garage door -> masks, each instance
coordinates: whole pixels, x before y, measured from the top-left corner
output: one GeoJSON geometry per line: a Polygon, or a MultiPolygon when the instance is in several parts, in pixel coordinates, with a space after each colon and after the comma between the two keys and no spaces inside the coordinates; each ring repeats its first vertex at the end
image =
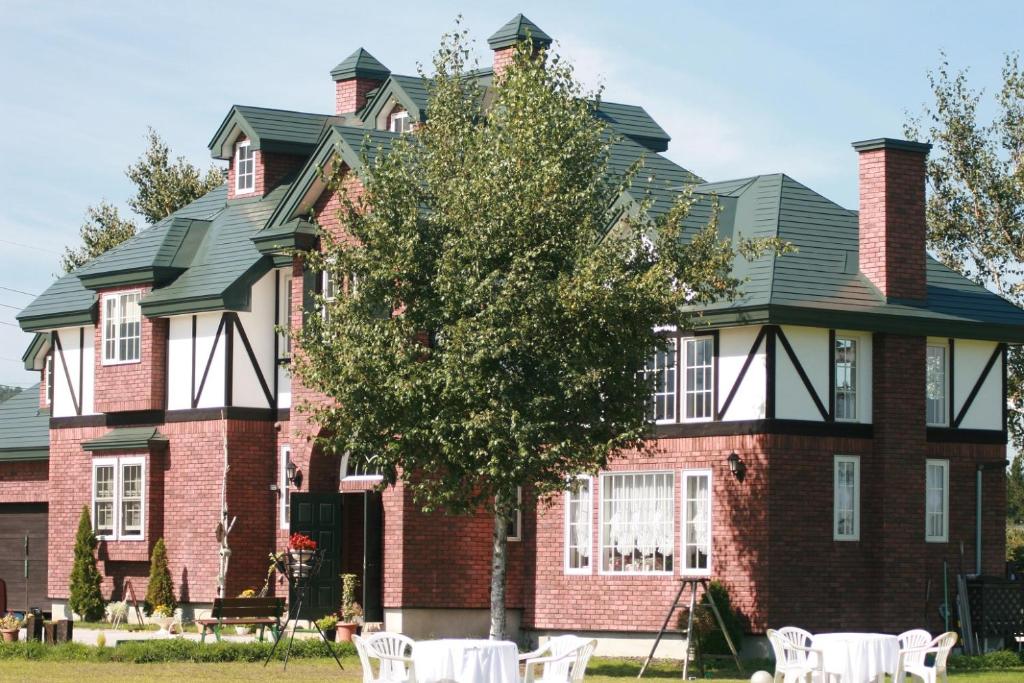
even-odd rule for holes
{"type": "Polygon", "coordinates": [[[37,607],[49,612],[49,606],[46,601],[47,567],[47,504],[0,504],[0,576],[7,586],[7,608],[13,610],[23,610],[27,607],[37,607]]]}

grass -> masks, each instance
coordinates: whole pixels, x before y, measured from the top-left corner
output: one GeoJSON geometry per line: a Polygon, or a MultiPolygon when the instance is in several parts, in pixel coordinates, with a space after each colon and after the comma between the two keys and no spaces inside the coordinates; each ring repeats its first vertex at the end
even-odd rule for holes
{"type": "MultiPolygon", "coordinates": [[[[56,662],[46,661],[5,660],[0,665],[0,678],[4,681],[48,681],[81,683],[89,681],[161,682],[171,680],[206,681],[272,681],[279,683],[284,676],[282,662],[273,662],[265,668],[260,663],[165,663],[143,664],[106,663],[83,661],[56,662]]],[[[358,683],[362,680],[358,659],[351,656],[343,658],[344,672],[339,671],[331,659],[299,659],[289,663],[286,676],[295,680],[312,680],[329,679],[346,683],[358,683]]],[[[587,683],[623,683],[635,679],[640,666],[638,660],[596,658],[588,670],[587,683]]],[[[1015,670],[961,673],[951,673],[949,679],[956,683],[1019,683],[1024,677],[1024,668],[1015,670]]],[[[660,661],[653,664],[643,680],[652,683],[679,682],[679,662],[660,661]]],[[[741,679],[735,670],[721,669],[713,672],[713,680],[720,683],[741,683],[749,680],[750,671],[741,679]]]]}
{"type": "MultiPolygon", "coordinates": [[[[75,620],[73,629],[80,629],[103,630],[113,632],[114,630],[110,622],[99,622],[79,621],[75,620]]],[[[132,623],[126,624],[122,623],[117,630],[121,631],[157,631],[160,627],[156,624],[142,624],[132,623]]]]}

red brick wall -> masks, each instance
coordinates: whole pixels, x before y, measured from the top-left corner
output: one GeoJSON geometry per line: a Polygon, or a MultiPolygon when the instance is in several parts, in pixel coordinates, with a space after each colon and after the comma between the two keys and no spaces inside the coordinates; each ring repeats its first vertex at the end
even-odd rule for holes
{"type": "MultiPolygon", "coordinates": [[[[228,171],[228,199],[264,196],[272,190],[286,177],[302,168],[305,163],[307,157],[303,156],[279,153],[265,153],[261,150],[254,150],[254,180],[253,191],[237,195],[235,191],[236,186],[234,156],[229,160],[228,171]]],[[[241,136],[234,142],[236,144],[248,138],[241,136]]]]}
{"type": "Polygon", "coordinates": [[[100,290],[100,319],[95,329],[94,350],[95,383],[94,388],[94,410],[102,413],[127,411],[158,410],[165,408],[167,349],[169,322],[167,318],[150,318],[143,315],[141,319],[140,362],[103,365],[103,333],[105,312],[102,298],[103,294],[140,289],[144,294],[152,289],[147,286],[129,286],[100,290]]]}
{"type": "Polygon", "coordinates": [[[0,503],[18,503],[47,502],[49,498],[48,471],[48,464],[47,460],[0,462],[0,503]]]}
{"type": "Polygon", "coordinates": [[[504,71],[514,60],[515,46],[509,46],[507,47],[498,49],[493,51],[493,70],[495,77],[500,76],[504,71]]]}
{"type": "Polygon", "coordinates": [[[889,149],[879,149],[859,153],[860,210],[859,219],[859,269],[886,297],[921,299],[926,298],[925,252],[926,225],[925,216],[925,155],[918,152],[889,149]]]}
{"type": "Polygon", "coordinates": [[[356,78],[336,82],[335,103],[335,111],[337,115],[349,114],[357,112],[363,108],[367,101],[367,94],[379,86],[382,81],[356,78]]]}

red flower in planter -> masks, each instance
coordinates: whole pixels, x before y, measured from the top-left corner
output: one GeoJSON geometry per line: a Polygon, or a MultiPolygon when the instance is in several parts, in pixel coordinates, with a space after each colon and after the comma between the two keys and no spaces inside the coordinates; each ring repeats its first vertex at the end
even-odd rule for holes
{"type": "Polygon", "coordinates": [[[292,550],[315,550],[317,546],[317,543],[306,535],[299,533],[293,533],[289,540],[288,548],[292,550]]]}

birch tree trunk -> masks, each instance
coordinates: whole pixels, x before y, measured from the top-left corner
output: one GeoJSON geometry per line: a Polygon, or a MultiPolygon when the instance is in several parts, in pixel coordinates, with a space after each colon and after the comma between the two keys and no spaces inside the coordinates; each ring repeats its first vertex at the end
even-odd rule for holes
{"type": "Polygon", "coordinates": [[[507,569],[508,527],[510,518],[509,499],[507,495],[499,494],[496,498],[493,533],[492,538],[492,555],[490,597],[490,628],[489,639],[494,640],[505,640],[506,616],[505,602],[507,569]]]}

